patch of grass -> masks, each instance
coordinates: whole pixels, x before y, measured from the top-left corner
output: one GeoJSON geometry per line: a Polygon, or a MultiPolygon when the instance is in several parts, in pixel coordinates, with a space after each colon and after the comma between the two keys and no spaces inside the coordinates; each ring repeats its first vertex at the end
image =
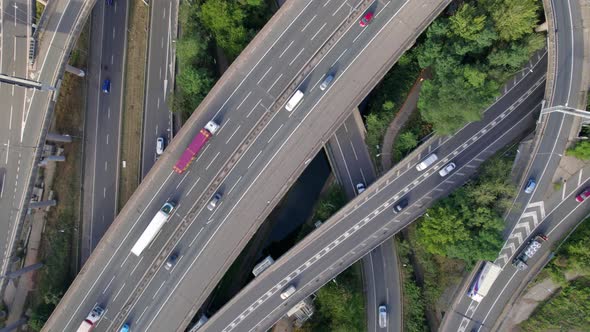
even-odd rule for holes
{"type": "Polygon", "coordinates": [[[544,302],[536,309],[531,317],[519,326],[524,331],[543,331],[548,330],[573,331],[590,331],[590,279],[586,278],[580,278],[567,284],[556,294],[548,300],[544,302]]]}
{"type": "Polygon", "coordinates": [[[120,160],[126,162],[126,167],[118,166],[120,170],[118,206],[119,212],[138,186],[141,178],[140,172],[142,129],[144,101],[145,69],[148,38],[149,10],[141,0],[135,0],[129,3],[129,18],[127,50],[124,79],[125,83],[123,106],[120,160]]]}
{"type": "MultiPolygon", "coordinates": [[[[28,325],[33,331],[39,331],[65,292],[75,276],[77,271],[78,233],[80,217],[80,198],[82,159],[82,142],[78,139],[74,139],[72,143],[63,145],[66,162],[61,163],[56,167],[52,189],[59,204],[48,212],[44,231],[39,250],[40,255],[39,260],[44,262],[46,266],[37,272],[36,279],[36,287],[29,297],[29,302],[32,312],[28,325]]],[[[67,133],[76,138],[83,136],[83,121],[86,99],[86,85],[84,79],[71,74],[65,74],[56,106],[51,131],[61,133],[67,133]]],[[[74,50],[80,55],[69,63],[74,66],[85,67],[87,60],[88,34],[88,26],[85,26],[74,50]]]]}
{"type": "Polygon", "coordinates": [[[314,224],[317,220],[324,222],[346,204],[348,202],[343,189],[339,184],[335,183],[322,193],[320,198],[316,204],[312,218],[309,221],[302,225],[301,229],[297,237],[297,243],[316,228],[314,224]]]}
{"type": "Polygon", "coordinates": [[[37,22],[38,23],[41,17],[44,10],[45,10],[45,6],[41,3],[37,1],[35,1],[35,11],[36,9],[35,18],[35,22],[37,22]]]}
{"type": "Polygon", "coordinates": [[[556,182],[554,182],[553,185],[553,189],[556,191],[560,190],[562,187],[563,183],[560,181],[556,182]]]}
{"type": "Polygon", "coordinates": [[[422,288],[418,286],[415,278],[413,266],[411,262],[411,254],[409,242],[407,240],[403,240],[398,236],[396,236],[395,244],[402,268],[401,272],[402,278],[402,291],[403,297],[402,302],[403,308],[402,312],[403,316],[403,325],[402,330],[412,332],[424,332],[428,331],[425,315],[425,302],[422,288]]]}

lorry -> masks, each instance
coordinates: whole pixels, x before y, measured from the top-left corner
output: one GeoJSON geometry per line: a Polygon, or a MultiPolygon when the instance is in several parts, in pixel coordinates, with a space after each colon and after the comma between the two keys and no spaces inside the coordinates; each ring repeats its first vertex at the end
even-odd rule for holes
{"type": "Polygon", "coordinates": [[[536,254],[536,253],[541,247],[543,242],[547,241],[549,239],[544,235],[540,234],[535,237],[528,242],[526,247],[513,259],[512,264],[516,269],[521,271],[527,269],[528,267],[527,261],[536,254]]]}
{"type": "Polygon", "coordinates": [[[472,283],[469,288],[467,295],[472,299],[480,303],[486,295],[497,278],[502,270],[501,267],[491,262],[485,262],[472,283]]]}
{"type": "Polygon", "coordinates": [[[176,163],[173,167],[174,171],[179,174],[183,173],[190,165],[200,151],[212,135],[214,135],[220,127],[219,124],[212,120],[207,123],[199,132],[184,151],[176,163]]]}
{"type": "Polygon", "coordinates": [[[95,306],[78,328],[76,332],[87,332],[91,331],[100,319],[104,313],[104,309],[100,306],[99,305],[95,305],[95,306]]]}
{"type": "Polygon", "coordinates": [[[153,218],[131,250],[131,252],[139,257],[144,250],[153,240],[168,220],[172,212],[175,207],[175,203],[171,202],[166,202],[160,209],[153,218]]]}

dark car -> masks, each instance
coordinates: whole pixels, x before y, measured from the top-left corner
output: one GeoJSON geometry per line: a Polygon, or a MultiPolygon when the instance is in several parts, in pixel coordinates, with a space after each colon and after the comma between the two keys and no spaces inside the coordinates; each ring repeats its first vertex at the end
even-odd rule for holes
{"type": "Polygon", "coordinates": [[[589,196],[590,198],[590,187],[585,189],[582,192],[576,196],[576,201],[580,203],[587,199],[589,196]]]}
{"type": "Polygon", "coordinates": [[[164,266],[166,270],[171,270],[172,268],[176,263],[178,258],[178,254],[176,253],[172,253],[168,258],[164,266]]]}
{"type": "Polygon", "coordinates": [[[110,6],[112,6],[114,4],[114,0],[106,0],[106,4],[110,6]]]}
{"type": "Polygon", "coordinates": [[[402,199],[394,206],[393,211],[394,213],[398,213],[400,212],[407,207],[409,202],[408,199],[402,199]]]}
{"type": "Polygon", "coordinates": [[[374,16],[374,13],[372,12],[367,12],[361,19],[359,23],[360,27],[365,27],[370,23],[374,16]]]}
{"type": "Polygon", "coordinates": [[[108,94],[110,91],[110,79],[105,79],[103,82],[102,88],[102,92],[106,94],[108,94]]]}

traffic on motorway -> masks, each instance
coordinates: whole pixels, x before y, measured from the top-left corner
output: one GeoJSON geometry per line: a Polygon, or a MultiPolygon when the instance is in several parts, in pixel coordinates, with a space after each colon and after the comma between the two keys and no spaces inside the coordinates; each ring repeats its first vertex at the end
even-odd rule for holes
{"type": "MultiPolygon", "coordinates": [[[[254,280],[211,318],[199,311],[228,268],[304,168],[346,118],[351,107],[359,104],[405,50],[448,1],[430,1],[430,5],[356,0],[348,2],[291,1],[271,22],[282,29],[265,29],[232,66],[174,138],[157,130],[148,158],[158,161],[118,215],[46,324],[46,331],[146,331],[183,330],[192,320],[194,329],[213,331],[266,331],[293,307],[346,268],[419,217],[431,203],[465,182],[483,161],[509,143],[531,133],[542,104],[546,63],[539,61],[485,113],[482,121],[468,124],[454,135],[431,139],[376,182],[358,179],[349,184],[357,197],[254,280]],[[421,14],[412,22],[400,22],[405,10],[421,14]]],[[[505,246],[498,260],[479,263],[458,302],[464,316],[447,318],[455,326],[480,328],[489,317],[493,304],[483,318],[476,308],[487,309],[499,283],[516,291],[518,286],[509,283],[536,269],[553,243],[562,237],[563,229],[546,227],[519,236],[519,245],[505,246]]],[[[562,116],[547,116],[543,129],[547,134],[536,147],[516,202],[526,203],[513,213],[523,215],[533,204],[540,204],[551,170],[556,168],[559,160],[555,156],[567,142],[562,133],[571,131],[572,119],[562,116]]],[[[396,301],[382,300],[374,309],[375,328],[389,330],[399,309],[391,305],[396,301]]],[[[122,89],[116,76],[100,74],[93,87],[102,98],[114,98],[122,89]]],[[[590,187],[581,183],[558,208],[582,206],[590,196],[590,187]]],[[[0,167],[0,200],[4,193],[5,172],[0,167]]],[[[94,209],[94,188],[101,180],[93,176],[92,203],[94,209]]],[[[102,194],[105,201],[116,197],[107,197],[106,186],[102,194]]],[[[105,163],[104,175],[111,175],[105,163]]],[[[119,2],[106,1],[110,7],[119,2]]]]}

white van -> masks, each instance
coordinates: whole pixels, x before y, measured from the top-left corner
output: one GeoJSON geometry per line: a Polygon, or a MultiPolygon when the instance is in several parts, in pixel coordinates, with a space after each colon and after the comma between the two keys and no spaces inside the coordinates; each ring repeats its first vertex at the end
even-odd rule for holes
{"type": "Polygon", "coordinates": [[[300,102],[303,98],[304,97],[304,93],[302,91],[298,90],[297,90],[294,95],[290,98],[285,107],[287,111],[292,111],[300,102]]]}
{"type": "Polygon", "coordinates": [[[286,299],[291,296],[291,295],[295,293],[296,289],[297,288],[293,285],[291,285],[283,291],[280,295],[281,299],[285,300],[286,299]]]}
{"type": "Polygon", "coordinates": [[[416,170],[421,171],[425,170],[427,168],[439,159],[435,153],[431,154],[420,162],[420,163],[416,165],[416,170]]]}

